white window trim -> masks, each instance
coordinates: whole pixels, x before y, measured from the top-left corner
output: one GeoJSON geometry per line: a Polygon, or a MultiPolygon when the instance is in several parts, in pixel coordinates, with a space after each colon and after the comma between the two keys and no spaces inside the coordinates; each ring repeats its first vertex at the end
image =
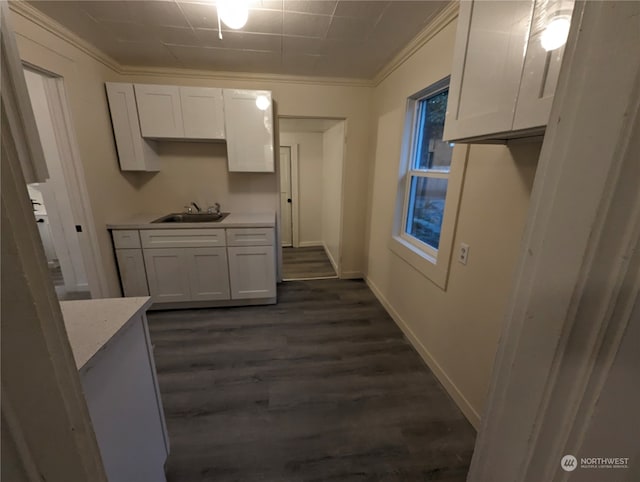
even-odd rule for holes
{"type": "Polygon", "coordinates": [[[442,177],[448,179],[447,191],[440,238],[438,250],[405,233],[407,218],[407,199],[410,189],[410,177],[423,174],[410,170],[415,141],[415,112],[418,101],[426,96],[434,95],[449,87],[449,77],[408,98],[407,103],[402,142],[397,196],[392,235],[389,246],[392,251],[424,276],[444,290],[446,289],[461,195],[469,148],[467,144],[457,144],[453,150],[450,172],[446,173],[431,171],[423,177],[442,177]]]}

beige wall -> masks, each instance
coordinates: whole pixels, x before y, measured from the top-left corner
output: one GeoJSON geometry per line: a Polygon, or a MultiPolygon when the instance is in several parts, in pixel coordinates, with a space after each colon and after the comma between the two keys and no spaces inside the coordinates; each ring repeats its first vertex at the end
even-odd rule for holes
{"type": "Polygon", "coordinates": [[[407,97],[450,74],[455,28],[455,21],[432,39],[379,85],[374,92],[375,105],[374,122],[377,135],[370,199],[368,247],[368,282],[400,324],[413,338],[417,348],[466,414],[476,425],[482,412],[515,262],[523,228],[541,143],[520,143],[511,147],[472,145],[461,198],[458,224],[454,242],[454,252],[461,241],[470,245],[469,261],[466,267],[454,260],[451,264],[447,291],[442,290],[388,249],[392,228],[392,218],[397,194],[400,145],[407,97]]]}
{"type": "Polygon", "coordinates": [[[299,219],[299,240],[300,246],[322,245],[322,226],[319,221],[322,217],[322,185],[319,181],[322,177],[323,156],[322,151],[322,132],[287,132],[280,130],[280,145],[298,145],[298,175],[299,197],[298,201],[299,219]]]}
{"type": "Polygon", "coordinates": [[[343,189],[343,166],[345,123],[340,122],[324,132],[322,136],[323,144],[323,160],[322,185],[323,191],[322,198],[323,202],[322,211],[322,240],[334,267],[338,269],[338,274],[344,277],[351,276],[343,262],[343,252],[340,248],[341,228],[341,217],[348,205],[342,201],[343,193],[348,192],[349,188],[343,189]]]}
{"type": "Polygon", "coordinates": [[[162,170],[158,173],[123,173],[119,170],[104,88],[104,81],[116,81],[181,85],[212,86],[272,90],[279,116],[347,118],[350,128],[344,180],[350,184],[344,199],[346,208],[343,217],[343,262],[346,270],[356,272],[364,271],[365,219],[367,188],[368,157],[371,87],[335,85],[251,78],[218,80],[215,72],[203,72],[195,76],[190,72],[173,72],[169,74],[122,76],[79,49],[14,11],[12,17],[21,56],[25,61],[63,77],[75,127],[102,258],[105,267],[109,296],[119,296],[119,286],[111,244],[105,225],[137,212],[181,209],[185,202],[195,197],[205,203],[209,200],[222,202],[224,209],[244,210],[253,208],[259,202],[261,209],[278,209],[277,180],[275,174],[228,174],[224,167],[224,148],[219,145],[191,145],[163,143],[160,147],[162,170]]]}

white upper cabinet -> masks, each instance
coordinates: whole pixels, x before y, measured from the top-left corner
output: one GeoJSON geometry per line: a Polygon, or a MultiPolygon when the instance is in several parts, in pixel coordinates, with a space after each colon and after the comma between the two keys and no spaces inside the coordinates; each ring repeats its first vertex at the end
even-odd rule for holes
{"type": "Polygon", "coordinates": [[[176,86],[135,84],[135,93],[142,136],[146,138],[184,138],[184,132],[180,92],[180,88],[176,86]]]}
{"type": "Polygon", "coordinates": [[[541,133],[548,119],[563,51],[563,47],[547,52],[541,45],[540,36],[550,21],[559,16],[571,14],[572,2],[558,0],[500,1],[475,0],[461,2],[444,134],[446,140],[479,140],[504,139],[541,133]]]}
{"type": "Polygon", "coordinates": [[[141,137],[133,85],[126,83],[106,83],[106,89],[114,134],[121,171],[159,171],[159,161],[156,154],[146,141],[141,137]]]}
{"type": "Polygon", "coordinates": [[[221,140],[225,139],[225,133],[223,100],[222,89],[216,88],[188,87],[180,87],[180,95],[184,127],[184,137],[191,139],[202,139],[221,140]]]}
{"type": "Polygon", "coordinates": [[[549,51],[545,50],[542,44],[542,37],[548,24],[555,19],[562,18],[568,22],[571,16],[574,5],[573,0],[549,0],[545,2],[539,1],[535,3],[529,38],[513,125],[513,130],[520,130],[546,126],[550,113],[565,47],[564,45],[549,51]]]}
{"type": "Polygon", "coordinates": [[[274,172],[274,140],[273,113],[271,92],[250,90],[224,89],[223,93],[224,101],[224,113],[226,132],[228,160],[228,170],[234,172],[274,172]]]}
{"type": "Polygon", "coordinates": [[[135,91],[142,136],[147,138],[183,140],[225,140],[224,115],[222,89],[213,88],[136,84],[135,91]]]}

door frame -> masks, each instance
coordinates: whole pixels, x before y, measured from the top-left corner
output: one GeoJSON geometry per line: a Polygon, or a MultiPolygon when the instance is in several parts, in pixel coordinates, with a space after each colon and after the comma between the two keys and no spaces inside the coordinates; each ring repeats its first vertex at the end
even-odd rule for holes
{"type": "Polygon", "coordinates": [[[102,255],[100,249],[90,200],[85,180],[84,170],[67,99],[63,77],[39,66],[23,61],[22,66],[43,76],[45,90],[53,124],[54,132],[60,155],[62,169],[74,219],[75,224],[82,226],[82,232],[77,233],[80,246],[90,292],[92,298],[102,298],[108,295],[108,290],[102,255]]]}
{"type": "MultiPolygon", "coordinates": [[[[570,474],[559,466],[563,456],[610,456],[580,453],[595,415],[598,403],[640,298],[640,193],[637,188],[640,171],[640,140],[637,135],[640,124],[640,59],[637,55],[637,22],[640,6],[637,2],[576,2],[571,29],[536,174],[522,247],[498,349],[488,396],[467,482],[567,480],[570,474]]],[[[620,436],[608,425],[598,436],[620,436]]],[[[620,472],[623,477],[637,473],[638,466],[620,472]]],[[[637,412],[628,414],[630,427],[639,416],[637,412]]],[[[621,457],[633,457],[633,446],[628,454],[615,454],[621,457]]]]}
{"type": "Polygon", "coordinates": [[[279,147],[289,147],[290,151],[290,173],[292,208],[292,245],[295,249],[299,247],[299,229],[300,225],[299,200],[299,165],[298,161],[299,145],[298,143],[284,144],[280,143],[279,147]]]}

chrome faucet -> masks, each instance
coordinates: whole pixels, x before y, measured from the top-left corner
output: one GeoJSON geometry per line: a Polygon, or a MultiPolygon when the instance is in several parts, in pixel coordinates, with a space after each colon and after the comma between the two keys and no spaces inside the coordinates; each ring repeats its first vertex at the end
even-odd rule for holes
{"type": "Polygon", "coordinates": [[[208,214],[220,214],[221,204],[216,202],[213,206],[209,206],[207,210],[208,214]]]}
{"type": "Polygon", "coordinates": [[[192,205],[195,208],[197,213],[200,213],[202,211],[201,209],[195,201],[191,201],[189,206],[189,210],[192,205]]]}

